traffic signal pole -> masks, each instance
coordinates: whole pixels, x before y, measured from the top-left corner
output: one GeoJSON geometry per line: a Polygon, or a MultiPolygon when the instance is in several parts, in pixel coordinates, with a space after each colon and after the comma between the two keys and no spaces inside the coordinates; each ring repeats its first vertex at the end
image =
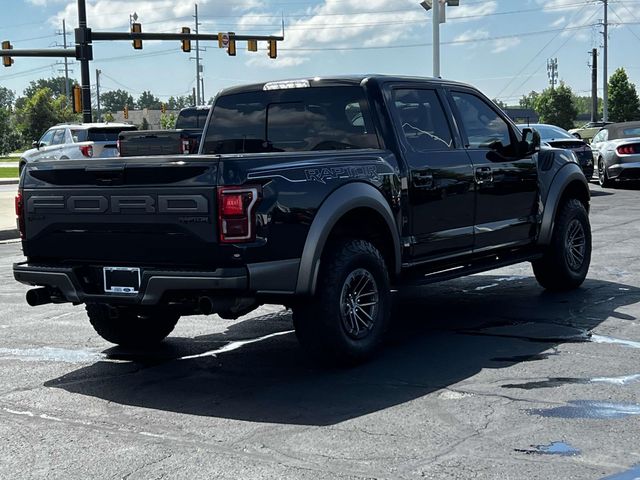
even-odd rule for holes
{"type": "MultiPolygon", "coordinates": [[[[10,67],[13,62],[12,57],[48,57],[69,58],[73,57],[80,62],[81,70],[81,91],[83,123],[92,123],[91,100],[91,91],[89,63],[93,58],[92,42],[97,41],[132,40],[142,48],[142,40],[208,41],[219,42],[223,33],[210,34],[192,33],[153,33],[133,32],[93,32],[87,25],[86,7],[85,0],[77,0],[78,12],[78,26],[75,30],[75,49],[14,49],[8,40],[3,41],[0,56],[5,67],[10,67]]],[[[236,41],[245,41],[250,42],[264,41],[269,43],[269,57],[276,58],[276,42],[284,40],[284,30],[282,36],[233,35],[234,46],[236,41]]]]}
{"type": "Polygon", "coordinates": [[[86,7],[85,0],[77,0],[79,26],[76,30],[76,42],[78,49],[81,71],[82,107],[83,123],[92,123],[91,101],[90,80],[90,72],[89,61],[92,60],[92,48],[90,44],[91,39],[90,35],[90,31],[87,27],[86,7]]]}

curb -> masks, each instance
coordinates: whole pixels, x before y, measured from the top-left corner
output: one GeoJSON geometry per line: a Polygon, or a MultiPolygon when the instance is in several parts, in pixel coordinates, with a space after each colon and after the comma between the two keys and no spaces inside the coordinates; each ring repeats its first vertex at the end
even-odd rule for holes
{"type": "Polygon", "coordinates": [[[8,178],[4,179],[0,179],[0,185],[9,185],[16,184],[16,186],[19,182],[19,178],[8,178]]]}
{"type": "Polygon", "coordinates": [[[17,229],[10,229],[6,230],[0,230],[0,241],[18,239],[21,238],[17,229]]]}

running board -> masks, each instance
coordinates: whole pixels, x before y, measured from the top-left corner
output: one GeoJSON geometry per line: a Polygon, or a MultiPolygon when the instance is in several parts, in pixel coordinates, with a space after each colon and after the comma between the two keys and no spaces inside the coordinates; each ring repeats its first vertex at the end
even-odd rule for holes
{"type": "Polygon", "coordinates": [[[527,253],[529,254],[511,255],[497,255],[480,259],[474,261],[470,261],[463,265],[451,267],[425,273],[423,269],[420,269],[422,273],[410,273],[398,279],[397,286],[418,286],[431,284],[491,270],[538,259],[542,257],[542,253],[527,253]]]}

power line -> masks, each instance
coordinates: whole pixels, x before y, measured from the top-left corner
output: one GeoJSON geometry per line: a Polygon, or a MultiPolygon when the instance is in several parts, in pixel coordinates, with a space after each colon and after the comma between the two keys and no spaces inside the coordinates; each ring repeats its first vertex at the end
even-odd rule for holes
{"type": "MultiPolygon", "coordinates": [[[[556,35],[552,38],[544,45],[538,51],[524,67],[520,70],[515,78],[510,80],[499,92],[497,96],[499,98],[513,83],[527,68],[536,61],[536,60],[549,45],[562,33],[563,29],[560,29],[556,35]]],[[[571,21],[584,11],[587,6],[586,4],[581,8],[571,17],[570,21],[571,21]]],[[[592,18],[590,16],[589,20],[592,18]]]]}

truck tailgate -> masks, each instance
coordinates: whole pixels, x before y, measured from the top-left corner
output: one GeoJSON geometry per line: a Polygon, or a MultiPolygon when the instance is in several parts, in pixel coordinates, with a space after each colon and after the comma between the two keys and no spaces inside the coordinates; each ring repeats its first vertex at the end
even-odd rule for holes
{"type": "Polygon", "coordinates": [[[182,156],[146,158],[106,159],[82,164],[76,161],[60,161],[29,166],[26,171],[22,186],[26,225],[25,253],[32,261],[59,263],[93,263],[120,265],[137,264],[196,266],[218,266],[220,251],[212,246],[217,243],[216,202],[217,157],[203,158],[196,162],[185,163],[182,156]]]}

